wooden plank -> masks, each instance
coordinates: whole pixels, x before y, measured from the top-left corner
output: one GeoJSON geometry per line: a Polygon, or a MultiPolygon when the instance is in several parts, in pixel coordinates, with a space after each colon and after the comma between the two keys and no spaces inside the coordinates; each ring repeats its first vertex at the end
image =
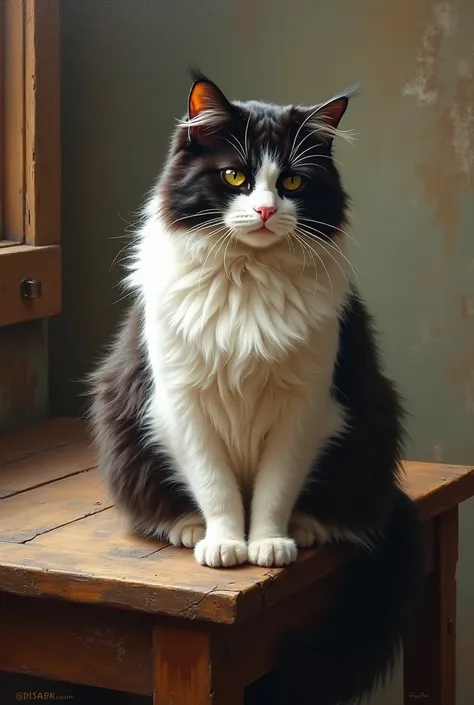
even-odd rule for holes
{"type": "Polygon", "coordinates": [[[456,573],[458,554],[458,508],[454,507],[436,518],[434,572],[426,581],[423,603],[412,633],[404,644],[403,664],[404,680],[404,704],[409,705],[415,701],[423,701],[435,705],[444,705],[456,702],[456,573]]]}
{"type": "Polygon", "coordinates": [[[61,311],[61,250],[58,246],[44,247],[30,247],[25,245],[0,249],[0,326],[3,326],[55,315],[61,311]],[[42,282],[42,295],[38,298],[29,300],[21,297],[21,284],[24,279],[33,279],[42,282]]]}
{"type": "Polygon", "coordinates": [[[464,501],[474,495],[474,466],[464,466],[410,461],[405,464],[407,475],[405,485],[408,493],[413,500],[417,502],[420,516],[422,520],[427,520],[464,501]]]}
{"type": "Polygon", "coordinates": [[[150,613],[230,624],[241,618],[247,618],[261,611],[263,604],[258,584],[248,584],[245,590],[235,589],[236,576],[231,571],[225,576],[216,576],[212,569],[199,569],[190,551],[168,547],[153,554],[149,560],[135,560],[116,559],[112,561],[85,549],[80,553],[61,554],[33,544],[0,543],[0,590],[11,593],[34,597],[49,596],[78,602],[130,609],[150,613]]]}
{"type": "MultiPolygon", "coordinates": [[[[58,0],[25,0],[25,193],[26,197],[25,210],[25,231],[27,245],[54,245],[60,243],[60,74],[59,25],[59,9],[58,0]]],[[[61,286],[59,280],[55,286],[61,286]]]]}
{"type": "Polygon", "coordinates": [[[50,419],[35,425],[0,434],[0,474],[3,470],[1,466],[13,462],[29,457],[34,463],[34,456],[45,453],[49,450],[53,451],[75,442],[82,441],[87,448],[91,444],[85,423],[79,419],[62,418],[50,419]]]}
{"type": "Polygon", "coordinates": [[[33,459],[31,456],[0,466],[0,500],[4,498],[42,486],[59,479],[71,476],[97,467],[96,456],[83,442],[76,442],[59,448],[36,454],[33,459]]]}
{"type": "Polygon", "coordinates": [[[27,673],[57,680],[145,695],[152,695],[152,624],[148,615],[63,602],[0,594],[0,621],[2,628],[0,643],[0,670],[18,673],[27,673]]]}
{"type": "MultiPolygon", "coordinates": [[[[4,109],[3,109],[5,97],[4,96],[4,73],[5,59],[4,44],[5,2],[0,3],[0,104],[2,107],[0,110],[0,174],[4,174],[3,164],[4,152],[4,109]]],[[[3,182],[5,178],[0,178],[0,247],[5,246],[6,241],[3,234],[4,186],[3,182]]]]}
{"type": "Polygon", "coordinates": [[[17,543],[30,541],[35,537],[64,525],[100,511],[111,505],[107,498],[100,478],[96,470],[90,470],[10,497],[0,499],[0,542],[8,542],[17,543]]]}
{"type": "MultiPolygon", "coordinates": [[[[107,560],[114,566],[116,559],[144,559],[169,546],[169,544],[140,536],[129,531],[127,526],[113,506],[105,511],[85,517],[81,522],[75,522],[64,526],[57,530],[40,535],[34,539],[33,545],[61,554],[66,552],[72,556],[85,553],[90,554],[90,547],[94,545],[94,552],[101,565],[107,560]]],[[[179,551],[180,558],[183,552],[179,551]]],[[[156,567],[154,562],[152,568],[156,567]]]]}
{"type": "MultiPolygon", "coordinates": [[[[24,240],[24,4],[23,0],[3,0],[3,28],[2,43],[3,55],[0,63],[3,69],[3,93],[2,100],[3,122],[3,170],[2,174],[3,188],[3,222],[2,237],[20,242],[24,240]]],[[[0,326],[2,323],[2,307],[0,304],[0,326]]],[[[0,282],[3,281],[0,269],[0,282]]]]}

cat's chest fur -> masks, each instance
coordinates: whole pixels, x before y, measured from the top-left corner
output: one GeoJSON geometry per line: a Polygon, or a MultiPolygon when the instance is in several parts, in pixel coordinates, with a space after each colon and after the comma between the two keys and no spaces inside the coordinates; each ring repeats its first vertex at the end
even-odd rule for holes
{"type": "Polygon", "coordinates": [[[341,301],[342,287],[336,274],[331,288],[321,273],[283,253],[282,258],[233,257],[220,267],[190,262],[176,262],[168,274],[166,285],[157,296],[145,298],[147,344],[157,389],[166,390],[173,403],[183,409],[197,407],[223,441],[233,465],[237,463],[239,474],[258,465],[266,436],[289,403],[299,398],[303,405],[311,395],[328,393],[337,346],[337,323],[341,301]]]}

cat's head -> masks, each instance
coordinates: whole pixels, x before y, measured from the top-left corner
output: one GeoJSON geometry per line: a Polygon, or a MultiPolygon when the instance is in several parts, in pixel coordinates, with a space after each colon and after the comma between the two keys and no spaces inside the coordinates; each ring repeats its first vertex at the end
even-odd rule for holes
{"type": "Polygon", "coordinates": [[[204,227],[208,238],[232,237],[254,248],[266,248],[285,238],[327,239],[337,234],[344,222],[347,200],[332,155],[333,138],[344,134],[337,128],[353,91],[348,91],[319,106],[282,106],[254,101],[243,102],[229,101],[215,84],[201,74],[195,74],[189,97],[187,116],[180,121],[173,137],[167,164],[159,184],[163,210],[169,225],[178,230],[196,234],[204,227]]]}

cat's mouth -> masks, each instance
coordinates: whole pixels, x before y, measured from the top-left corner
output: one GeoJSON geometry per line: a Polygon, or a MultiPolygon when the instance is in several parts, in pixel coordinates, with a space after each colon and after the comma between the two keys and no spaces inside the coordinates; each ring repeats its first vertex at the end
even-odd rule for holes
{"type": "Polygon", "coordinates": [[[265,225],[264,225],[248,232],[248,234],[253,235],[261,235],[263,236],[274,235],[274,233],[268,229],[265,225]]]}

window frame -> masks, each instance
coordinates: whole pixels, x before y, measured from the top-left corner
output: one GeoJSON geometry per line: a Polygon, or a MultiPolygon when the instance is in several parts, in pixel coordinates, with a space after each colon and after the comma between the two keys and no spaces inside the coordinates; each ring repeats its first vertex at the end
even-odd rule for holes
{"type": "Polygon", "coordinates": [[[0,290],[0,326],[56,315],[61,311],[60,138],[60,67],[59,0],[3,0],[0,4],[0,290]],[[29,287],[28,281],[39,282],[40,286],[29,287]]]}

